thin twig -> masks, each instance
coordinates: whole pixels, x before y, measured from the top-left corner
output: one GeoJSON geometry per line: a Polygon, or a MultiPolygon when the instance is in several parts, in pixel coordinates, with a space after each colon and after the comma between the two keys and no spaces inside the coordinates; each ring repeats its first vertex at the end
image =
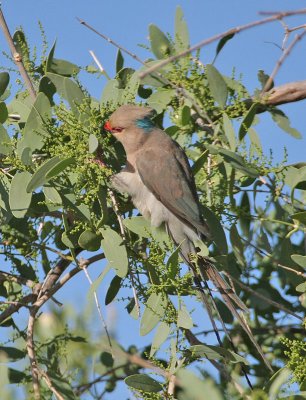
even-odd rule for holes
{"type": "Polygon", "coordinates": [[[278,267],[293,273],[304,278],[306,278],[306,273],[304,273],[300,271],[298,271],[292,268],[279,263],[271,254],[259,248],[251,242],[245,238],[241,236],[240,237],[242,241],[243,241],[253,248],[259,254],[263,256],[267,257],[278,267]]]}
{"type": "MultiPolygon", "coordinates": [[[[106,322],[103,316],[101,307],[97,294],[96,290],[93,290],[94,297],[96,305],[99,315],[101,321],[107,337],[110,349],[111,354],[113,355],[113,349],[110,336],[108,330],[106,322]]],[[[88,281],[91,287],[93,287],[93,283],[88,273],[86,264],[82,264],[82,258],[79,263],[79,267],[83,270],[88,281]]]]}
{"type": "Polygon", "coordinates": [[[139,75],[141,79],[146,76],[155,72],[166,65],[195,51],[213,42],[221,39],[229,35],[235,34],[248,29],[261,25],[275,21],[280,20],[285,17],[302,14],[306,14],[306,9],[302,9],[298,10],[295,10],[277,13],[262,20],[257,20],[247,24],[232,28],[224,32],[215,35],[209,38],[204,40],[182,52],[178,54],[172,56],[149,68],[145,71],[139,75]]]}
{"type": "Polygon", "coordinates": [[[29,321],[28,319],[27,335],[27,339],[26,343],[27,351],[30,362],[32,377],[34,395],[34,399],[36,400],[40,400],[41,398],[40,393],[39,376],[37,363],[34,344],[34,337],[33,339],[34,331],[35,318],[36,316],[37,310],[38,309],[33,307],[30,312],[29,321]]]}
{"type": "Polygon", "coordinates": [[[89,52],[93,59],[97,65],[101,73],[105,75],[108,80],[110,80],[111,79],[109,75],[107,73],[98,59],[95,54],[92,50],[89,50],[89,52]]]}
{"type": "MultiPolygon", "coordinates": [[[[163,82],[164,84],[169,85],[177,92],[177,95],[182,95],[191,102],[192,106],[197,112],[200,116],[204,116],[206,120],[210,123],[212,123],[209,117],[201,107],[197,104],[192,96],[190,96],[182,85],[179,86],[175,84],[162,75],[159,71],[154,73],[155,78],[163,82]]],[[[149,68],[147,63],[140,59],[136,54],[131,52],[105,35],[101,33],[94,28],[85,21],[79,18],[77,19],[81,24],[95,33],[111,44],[137,61],[144,66],[149,68]]]]}
{"type": "Polygon", "coordinates": [[[33,288],[36,284],[35,282],[29,279],[24,278],[21,276],[17,276],[10,273],[8,273],[4,271],[0,271],[0,282],[7,281],[15,282],[16,283],[26,286],[30,288],[33,288]]]}
{"type": "Polygon", "coordinates": [[[36,92],[27,72],[24,66],[21,55],[18,53],[15,46],[11,35],[7,24],[3,13],[1,7],[1,3],[0,5],[0,25],[3,31],[6,40],[10,48],[12,55],[14,61],[19,70],[20,73],[26,85],[30,95],[31,96],[33,101],[35,101],[36,97],[36,92]]]}
{"type": "Polygon", "coordinates": [[[264,95],[271,87],[276,75],[287,57],[289,56],[292,50],[297,43],[297,42],[301,40],[306,33],[306,29],[303,30],[305,31],[301,33],[297,35],[296,35],[294,39],[290,44],[283,52],[281,56],[278,60],[272,72],[266,82],[263,89],[262,90],[262,95],[264,95]]]}
{"type": "Polygon", "coordinates": [[[65,400],[65,399],[57,390],[53,385],[51,380],[47,373],[45,371],[39,370],[39,373],[43,378],[52,393],[56,396],[57,400],[65,400]]]}
{"type": "Polygon", "coordinates": [[[278,309],[283,311],[293,316],[298,319],[303,321],[303,318],[293,312],[286,307],[270,299],[259,292],[257,292],[241,282],[227,272],[225,270],[224,274],[231,280],[232,280],[244,290],[259,298],[263,300],[267,303],[272,305],[278,309]]]}
{"type": "Polygon", "coordinates": [[[34,302],[37,296],[35,295],[37,294],[32,293],[25,296],[16,303],[11,305],[4,310],[0,315],[0,324],[5,321],[13,314],[19,311],[20,308],[25,307],[29,307],[29,303],[34,302]]]}

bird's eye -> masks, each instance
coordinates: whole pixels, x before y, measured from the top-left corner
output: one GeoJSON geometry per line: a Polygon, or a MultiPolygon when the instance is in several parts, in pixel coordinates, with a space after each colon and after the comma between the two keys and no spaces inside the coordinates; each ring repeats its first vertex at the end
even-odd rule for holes
{"type": "Polygon", "coordinates": [[[112,132],[122,132],[123,128],[117,127],[113,127],[112,130],[112,132]]]}

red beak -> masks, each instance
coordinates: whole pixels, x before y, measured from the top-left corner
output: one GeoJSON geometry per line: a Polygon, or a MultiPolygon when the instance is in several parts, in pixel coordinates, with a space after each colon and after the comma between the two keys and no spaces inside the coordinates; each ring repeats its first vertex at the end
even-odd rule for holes
{"type": "Polygon", "coordinates": [[[112,129],[111,125],[109,121],[107,121],[104,125],[104,129],[107,131],[112,131],[112,129]]]}

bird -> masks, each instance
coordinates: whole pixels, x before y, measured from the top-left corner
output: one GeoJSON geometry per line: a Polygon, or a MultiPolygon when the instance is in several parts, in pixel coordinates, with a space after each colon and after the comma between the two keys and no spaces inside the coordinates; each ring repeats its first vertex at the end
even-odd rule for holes
{"type": "Polygon", "coordinates": [[[245,319],[237,310],[248,311],[245,305],[224,279],[211,260],[206,257],[197,257],[197,242],[211,240],[212,236],[208,226],[201,214],[199,199],[194,177],[186,154],[179,144],[175,141],[164,131],[156,126],[152,119],[155,113],[151,107],[129,104],[124,104],[112,113],[104,125],[104,129],[110,132],[123,145],[126,155],[126,164],[122,170],[111,177],[111,185],[117,192],[129,194],[134,205],[153,227],[165,226],[168,233],[175,245],[179,247],[180,254],[185,263],[190,267],[211,320],[213,319],[202,284],[208,289],[207,281],[211,281],[221,295],[226,305],[241,325],[252,341],[265,362],[270,368],[245,319]]]}

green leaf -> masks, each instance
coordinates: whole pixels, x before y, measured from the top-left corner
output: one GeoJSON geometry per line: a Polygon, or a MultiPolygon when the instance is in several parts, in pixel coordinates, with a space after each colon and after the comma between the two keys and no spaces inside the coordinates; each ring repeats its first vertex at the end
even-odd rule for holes
{"type": "Polygon", "coordinates": [[[189,34],[187,24],[184,18],[183,12],[181,6],[177,6],[176,10],[175,21],[175,47],[176,53],[179,53],[189,48],[189,34]]]}
{"type": "Polygon", "coordinates": [[[123,89],[119,87],[119,81],[115,79],[111,79],[107,81],[107,82],[102,93],[101,100],[101,105],[105,105],[108,103],[112,103],[115,105],[117,105],[121,103],[121,101],[123,93],[123,89]]]}
{"type": "Polygon", "coordinates": [[[103,351],[100,356],[100,360],[102,364],[109,368],[113,367],[114,363],[114,361],[113,357],[110,352],[103,351]]]}
{"type": "Polygon", "coordinates": [[[78,244],[79,233],[78,232],[72,233],[68,231],[64,231],[61,236],[61,240],[64,245],[69,248],[75,248],[78,244]]]}
{"type": "Polygon", "coordinates": [[[9,361],[14,361],[22,359],[26,356],[26,352],[13,347],[8,347],[0,346],[0,353],[4,353],[6,357],[9,361]]]}
{"type": "Polygon", "coordinates": [[[45,186],[43,189],[43,190],[46,200],[51,202],[55,204],[62,204],[62,200],[60,195],[58,191],[53,187],[49,186],[45,186]]]}
{"type": "Polygon", "coordinates": [[[306,211],[302,211],[304,212],[300,212],[290,215],[290,216],[292,220],[296,220],[305,225],[306,225],[306,211]]]}
{"type": "Polygon", "coordinates": [[[163,319],[168,302],[164,294],[160,293],[152,293],[147,301],[145,310],[141,319],[140,332],[141,336],[145,336],[163,319]]]}
{"type": "Polygon", "coordinates": [[[101,284],[101,283],[109,271],[110,271],[111,267],[109,264],[107,264],[104,269],[99,276],[93,283],[90,287],[88,294],[88,298],[92,298],[94,293],[99,287],[101,284]]]}
{"type": "Polygon", "coordinates": [[[279,395],[281,390],[282,385],[290,383],[289,382],[290,378],[292,374],[291,370],[286,367],[282,367],[284,368],[279,369],[272,377],[268,383],[270,387],[269,390],[269,400],[275,400],[279,399],[279,395]]]}
{"type": "Polygon", "coordinates": [[[9,380],[11,384],[20,384],[22,381],[22,384],[25,380],[26,382],[27,376],[25,373],[15,369],[11,368],[8,369],[9,375],[9,380]]]}
{"type": "Polygon", "coordinates": [[[251,207],[249,197],[247,192],[243,192],[240,203],[239,207],[241,211],[241,215],[239,221],[242,230],[244,234],[248,237],[250,232],[250,228],[251,218],[250,219],[251,211],[251,207]]]}
{"type": "Polygon", "coordinates": [[[236,138],[235,131],[234,129],[231,121],[227,115],[228,114],[223,114],[223,122],[224,132],[228,140],[230,146],[230,150],[235,151],[236,147],[236,138]]]}
{"type": "MultiPolygon", "coordinates": [[[[236,169],[243,172],[248,176],[253,177],[258,177],[259,175],[258,171],[253,167],[245,165],[245,162],[243,158],[238,154],[227,149],[222,148],[218,148],[217,150],[219,154],[223,157],[226,162],[230,164],[236,169]]],[[[209,146],[209,150],[211,146],[209,146]]]]}
{"type": "Polygon", "coordinates": [[[61,96],[66,100],[67,100],[73,112],[76,116],[80,116],[77,105],[81,104],[85,98],[84,94],[80,87],[72,80],[67,77],[63,76],[49,72],[46,75],[54,85],[56,88],[57,92],[61,96]]]}
{"type": "Polygon", "coordinates": [[[145,392],[154,393],[160,392],[162,389],[162,385],[158,382],[149,376],[144,374],[136,374],[128,376],[125,380],[124,380],[127,385],[132,388],[137,390],[141,390],[145,392]]]}
{"type": "MultiPolygon", "coordinates": [[[[265,86],[269,78],[269,75],[264,72],[263,70],[259,70],[257,76],[259,81],[261,85],[262,90],[265,86]]],[[[272,82],[271,86],[267,89],[269,89],[273,88],[274,84],[274,82],[272,82]]]]}
{"type": "Polygon", "coordinates": [[[127,275],[128,271],[128,258],[126,248],[120,235],[109,227],[105,226],[106,227],[100,228],[100,230],[103,236],[103,240],[101,241],[103,249],[106,257],[111,267],[115,269],[116,273],[119,277],[123,278],[127,275]]]}
{"type": "Polygon", "coordinates": [[[84,230],[79,237],[78,242],[78,243],[82,248],[87,250],[88,251],[96,251],[100,248],[101,242],[101,236],[95,233],[90,230],[84,230]]]}
{"type": "Polygon", "coordinates": [[[218,55],[228,41],[232,39],[235,35],[235,33],[231,33],[223,37],[218,43],[216,50],[216,53],[213,62],[214,63],[218,55]]]}
{"type": "Polygon", "coordinates": [[[17,218],[23,218],[27,212],[31,202],[32,197],[32,193],[27,192],[27,187],[32,177],[30,173],[26,171],[20,172],[15,174],[12,180],[9,195],[9,202],[11,211],[13,215],[17,218]]]}
{"type": "Polygon", "coordinates": [[[179,307],[177,317],[177,326],[186,329],[191,329],[193,326],[193,321],[189,313],[183,300],[179,299],[179,307]]]}
{"type": "Polygon", "coordinates": [[[1,72],[0,75],[0,96],[2,96],[6,90],[8,86],[10,79],[9,73],[7,72],[1,72]]]}
{"type": "Polygon", "coordinates": [[[206,67],[206,71],[208,83],[211,93],[216,102],[218,103],[220,107],[224,108],[226,104],[228,94],[227,85],[221,74],[219,72],[213,65],[207,63],[206,67]]]}
{"type": "Polygon", "coordinates": [[[166,35],[155,25],[150,23],[149,28],[149,36],[151,45],[151,49],[156,58],[161,59],[165,58],[170,56],[172,51],[172,47],[170,42],[166,35]]]}
{"type": "Polygon", "coordinates": [[[51,106],[49,100],[45,94],[40,92],[38,94],[29,114],[23,131],[23,137],[18,143],[17,148],[17,152],[20,157],[22,153],[25,148],[30,148],[32,152],[37,149],[39,150],[43,147],[45,139],[50,134],[46,128],[46,124],[51,118],[51,106]]]}
{"type": "Polygon", "coordinates": [[[7,155],[8,155],[12,153],[12,146],[10,137],[7,132],[3,125],[0,125],[0,154],[7,155]]]}
{"type": "Polygon", "coordinates": [[[48,180],[46,176],[47,173],[52,170],[54,166],[58,164],[60,160],[60,156],[56,156],[44,162],[36,171],[33,175],[27,187],[27,192],[29,193],[33,191],[39,187],[40,186],[44,185],[48,180]]]}
{"type": "Polygon", "coordinates": [[[55,40],[53,45],[47,57],[47,59],[45,67],[45,73],[50,72],[51,72],[51,68],[52,62],[54,55],[56,44],[56,40],[55,40]]]}
{"type": "Polygon", "coordinates": [[[169,335],[171,330],[171,326],[165,322],[161,322],[157,328],[152,343],[150,353],[150,357],[153,357],[156,352],[166,340],[167,339],[169,335]]]}
{"type": "Polygon", "coordinates": [[[89,153],[93,153],[97,150],[99,143],[97,138],[94,134],[90,134],[88,142],[88,149],[89,153]]]}
{"type": "Polygon", "coordinates": [[[40,81],[39,84],[39,92],[41,92],[45,94],[49,100],[50,104],[53,104],[53,97],[56,92],[56,88],[54,84],[52,82],[47,76],[43,76],[40,81]]]}
{"type": "Polygon", "coordinates": [[[120,49],[118,49],[116,60],[116,73],[117,73],[123,68],[124,64],[124,59],[122,53],[120,49]]]}
{"type": "Polygon", "coordinates": [[[177,374],[177,377],[180,383],[181,390],[178,394],[178,400],[200,400],[204,399],[219,400],[225,400],[218,388],[216,384],[211,379],[206,377],[205,380],[198,378],[195,374],[188,370],[184,369],[180,369],[177,374]]]}
{"type": "Polygon", "coordinates": [[[177,247],[168,258],[166,267],[169,272],[168,273],[169,278],[174,280],[178,274],[179,270],[179,259],[180,247],[177,247]]]}
{"type": "Polygon", "coordinates": [[[294,128],[290,127],[290,122],[288,118],[284,113],[283,111],[277,109],[276,111],[275,109],[272,111],[270,111],[272,118],[281,129],[292,136],[298,139],[301,139],[302,137],[301,133],[294,128]]]}
{"type": "Polygon", "coordinates": [[[298,292],[302,292],[302,293],[306,292],[306,282],[304,282],[300,284],[296,287],[296,291],[298,292]]]}
{"type": "Polygon", "coordinates": [[[8,110],[5,103],[4,102],[0,102],[0,123],[4,123],[7,120],[8,116],[8,110]]]}
{"type": "Polygon", "coordinates": [[[10,182],[7,177],[7,176],[4,175],[0,175],[0,200],[1,222],[4,223],[8,222],[11,218],[12,216],[9,204],[9,200],[10,182]]]}
{"type": "Polygon", "coordinates": [[[16,30],[18,31],[15,31],[12,39],[16,49],[16,52],[20,54],[21,55],[23,59],[29,59],[29,48],[26,40],[25,35],[21,30],[16,30]]]}
{"type": "Polygon", "coordinates": [[[19,116],[21,118],[16,122],[21,123],[22,123],[26,122],[31,111],[33,106],[33,102],[30,96],[26,96],[24,92],[16,96],[8,106],[8,110],[9,114],[15,114],[19,116]]]}
{"type": "Polygon", "coordinates": [[[66,168],[76,162],[74,157],[70,157],[68,158],[59,160],[57,164],[49,170],[46,174],[46,178],[49,180],[54,177],[58,175],[66,169],[66,168]]]}
{"type": "Polygon", "coordinates": [[[75,75],[80,71],[80,69],[77,65],[67,61],[66,60],[58,59],[53,58],[50,66],[48,71],[46,72],[49,72],[68,77],[75,75]]]}
{"type": "Polygon", "coordinates": [[[170,103],[172,99],[175,95],[175,90],[171,89],[158,88],[147,100],[148,105],[153,108],[155,109],[158,114],[164,111],[169,103],[170,103]]]}
{"type": "MultiPolygon", "coordinates": [[[[293,254],[292,256],[291,254],[291,259],[297,264],[303,268],[306,268],[306,256],[299,255],[297,254],[293,254]]],[[[305,217],[306,219],[306,214],[305,217]]]]}
{"type": "Polygon", "coordinates": [[[195,176],[200,170],[201,170],[205,163],[207,159],[209,154],[208,150],[205,150],[196,160],[192,166],[192,171],[195,176]]]}
{"type": "Polygon", "coordinates": [[[107,305],[111,303],[114,299],[119,291],[121,287],[122,278],[118,277],[120,276],[115,276],[112,280],[106,294],[105,301],[105,305],[107,305]]]}
{"type": "Polygon", "coordinates": [[[258,104],[256,103],[254,103],[250,108],[242,121],[241,126],[240,125],[238,136],[240,141],[243,139],[251,126],[253,122],[257,112],[258,104]]]}
{"type": "Polygon", "coordinates": [[[213,360],[224,359],[233,363],[243,363],[248,366],[248,361],[244,358],[230,350],[228,350],[222,347],[210,345],[206,345],[200,344],[202,345],[195,345],[190,347],[187,351],[188,353],[191,352],[191,355],[196,358],[205,358],[213,360]]]}
{"type": "Polygon", "coordinates": [[[127,218],[123,220],[123,224],[131,231],[144,238],[148,238],[151,237],[151,226],[150,222],[143,217],[142,216],[139,216],[135,217],[127,218]]]}

